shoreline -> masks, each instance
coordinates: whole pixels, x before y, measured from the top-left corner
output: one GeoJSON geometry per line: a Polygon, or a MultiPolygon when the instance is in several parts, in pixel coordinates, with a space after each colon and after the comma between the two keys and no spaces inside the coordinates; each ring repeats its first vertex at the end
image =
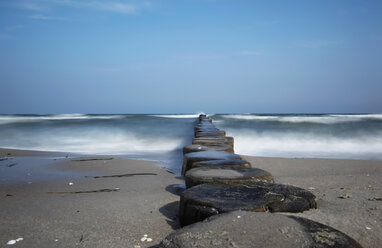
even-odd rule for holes
{"type": "MultiPolygon", "coordinates": [[[[54,167],[61,171],[72,171],[81,173],[82,177],[78,178],[28,184],[0,185],[0,214],[3,225],[0,229],[0,246],[4,245],[10,240],[23,236],[24,240],[17,243],[18,247],[65,247],[69,246],[116,247],[133,247],[137,244],[141,247],[149,247],[158,243],[166,236],[179,227],[176,217],[178,210],[180,184],[184,184],[183,180],[159,166],[142,160],[135,160],[111,156],[82,156],[77,157],[98,158],[94,160],[77,161],[72,157],[54,162],[54,167]],[[154,240],[149,243],[139,241],[145,233],[154,240]],[[103,189],[111,191],[91,192],[103,189]],[[70,194],[61,192],[84,192],[70,194]]],[[[297,215],[331,226],[347,234],[359,242],[364,247],[377,247],[382,241],[380,234],[382,230],[382,201],[378,200],[382,195],[382,160],[358,160],[307,158],[280,158],[243,156],[243,159],[248,161],[255,167],[269,171],[274,177],[277,183],[289,184],[307,189],[316,195],[318,208],[297,215]]],[[[7,149],[0,149],[0,158],[5,153],[10,152],[12,156],[48,156],[56,153],[7,149]]]]}
{"type": "MultiPolygon", "coordinates": [[[[133,247],[137,244],[141,247],[148,247],[158,243],[178,226],[176,219],[179,184],[184,183],[176,175],[169,173],[166,169],[145,161],[128,159],[109,156],[79,156],[80,160],[72,157],[60,160],[51,160],[51,166],[62,172],[73,171],[82,176],[73,178],[70,173],[67,177],[58,180],[17,183],[16,184],[0,185],[0,218],[2,222],[0,229],[0,247],[5,246],[9,240],[14,240],[20,237],[24,239],[17,243],[17,247],[133,247]],[[153,242],[141,242],[141,239],[146,233],[153,242]]],[[[14,153],[10,152],[12,156],[20,156],[25,154],[38,156],[39,152],[23,151],[18,151],[14,153]]],[[[17,169],[17,165],[6,169],[17,169]]]]}

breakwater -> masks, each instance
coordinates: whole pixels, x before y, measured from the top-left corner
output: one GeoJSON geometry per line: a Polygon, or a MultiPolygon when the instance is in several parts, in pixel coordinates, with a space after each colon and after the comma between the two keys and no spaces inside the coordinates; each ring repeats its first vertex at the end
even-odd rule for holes
{"type": "Polygon", "coordinates": [[[355,240],[341,232],[328,226],[300,217],[276,214],[277,212],[294,213],[306,211],[317,207],[315,196],[307,190],[289,185],[277,184],[270,172],[253,167],[250,163],[234,153],[234,137],[227,137],[225,131],[217,129],[206,115],[200,115],[198,124],[194,127],[194,136],[192,144],[184,147],[184,158],[182,168],[182,173],[185,177],[186,189],[180,196],[179,219],[182,228],[169,235],[161,242],[160,247],[361,247],[355,240]]]}

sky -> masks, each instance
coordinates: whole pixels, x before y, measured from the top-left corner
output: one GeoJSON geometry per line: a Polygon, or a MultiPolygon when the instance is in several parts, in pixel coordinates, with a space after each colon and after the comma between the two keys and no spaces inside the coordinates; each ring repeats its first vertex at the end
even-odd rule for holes
{"type": "Polygon", "coordinates": [[[123,113],[372,113],[382,113],[382,0],[303,0],[299,1],[247,0],[43,0],[0,0],[0,114],[123,113]]]}

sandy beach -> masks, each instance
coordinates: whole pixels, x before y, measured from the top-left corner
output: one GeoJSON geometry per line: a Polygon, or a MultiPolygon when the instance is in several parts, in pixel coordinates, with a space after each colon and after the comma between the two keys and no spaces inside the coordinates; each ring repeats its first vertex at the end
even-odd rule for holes
{"type": "Polygon", "coordinates": [[[294,158],[276,158],[254,157],[243,156],[243,158],[251,162],[252,166],[269,171],[274,177],[277,183],[289,184],[309,190],[316,195],[318,207],[314,210],[310,210],[297,215],[328,225],[341,231],[347,234],[356,240],[364,247],[381,247],[382,241],[382,165],[382,161],[358,160],[294,158]]]}
{"type": "MultiPolygon", "coordinates": [[[[149,247],[159,243],[164,237],[179,227],[177,220],[179,184],[184,184],[183,180],[165,169],[148,162],[108,156],[96,157],[73,157],[62,154],[0,149],[0,158],[23,156],[49,158],[51,167],[55,170],[47,180],[26,181],[0,184],[0,247],[6,246],[7,241],[23,237],[14,247],[149,247]],[[140,240],[146,233],[151,242],[140,240]],[[54,175],[63,172],[64,176],[55,178],[54,175]]],[[[290,184],[310,190],[317,196],[318,209],[296,214],[331,226],[351,236],[364,247],[379,247],[382,242],[382,215],[381,211],[382,183],[382,161],[326,159],[300,159],[272,158],[242,156],[255,167],[269,171],[278,183],[290,184]]],[[[4,166],[7,170],[16,169],[18,164],[8,168],[9,160],[2,160],[0,164],[4,172],[4,166]]]]}
{"type": "MultiPolygon", "coordinates": [[[[175,175],[170,173],[165,169],[144,161],[117,158],[113,158],[109,157],[96,157],[98,160],[88,160],[95,157],[52,159],[51,165],[59,171],[75,171],[87,176],[71,178],[70,174],[65,178],[53,181],[33,182],[22,182],[15,184],[0,186],[0,247],[4,247],[8,241],[22,237],[23,241],[16,242],[15,247],[133,247],[137,244],[141,247],[147,247],[158,243],[178,226],[176,219],[178,197],[177,192],[177,184],[184,183],[175,175]],[[146,233],[152,242],[140,241],[146,233]]],[[[11,152],[10,156],[49,156],[49,153],[29,152],[1,150],[1,157],[11,152]]],[[[1,166],[5,166],[7,161],[1,161],[1,166]]],[[[16,165],[8,169],[16,168],[16,165]]]]}

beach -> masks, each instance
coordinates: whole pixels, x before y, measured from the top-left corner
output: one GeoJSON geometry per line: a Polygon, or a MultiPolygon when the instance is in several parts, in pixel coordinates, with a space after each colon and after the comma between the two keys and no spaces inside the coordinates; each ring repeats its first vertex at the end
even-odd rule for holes
{"type": "MultiPolygon", "coordinates": [[[[30,182],[20,182],[0,185],[0,218],[2,222],[0,229],[0,248],[10,240],[23,239],[15,244],[15,247],[149,247],[159,243],[162,239],[180,226],[177,220],[179,197],[184,180],[167,170],[149,162],[109,156],[59,157],[57,153],[44,153],[40,152],[0,149],[0,157],[26,156],[30,157],[51,157],[51,165],[58,173],[71,171],[63,178],[30,182]],[[141,241],[145,234],[149,240],[141,241]]],[[[274,177],[276,182],[292,185],[307,189],[317,196],[318,208],[297,215],[331,226],[351,236],[364,247],[377,247],[382,243],[381,232],[382,215],[381,211],[382,183],[380,179],[382,175],[382,161],[360,160],[289,158],[275,158],[242,156],[255,167],[269,171],[274,177]]],[[[0,161],[1,166],[6,165],[5,161],[0,161]]],[[[16,168],[17,165],[6,169],[16,168]]]]}
{"type": "MultiPolygon", "coordinates": [[[[27,181],[14,184],[0,186],[0,247],[4,247],[7,242],[21,237],[24,240],[17,242],[14,247],[133,247],[137,245],[148,247],[158,242],[179,226],[175,219],[178,205],[177,185],[183,183],[177,176],[160,167],[144,161],[109,157],[87,157],[82,159],[70,157],[56,160],[52,159],[52,166],[61,171],[69,171],[81,173],[82,177],[73,179],[69,176],[58,180],[27,183],[27,181]],[[146,233],[152,242],[140,241],[146,233]],[[112,176],[116,177],[103,178],[100,176],[112,176]]],[[[13,156],[49,156],[49,153],[1,150],[1,157],[9,153],[13,156]]],[[[15,166],[6,169],[17,168],[15,166]]]]}

